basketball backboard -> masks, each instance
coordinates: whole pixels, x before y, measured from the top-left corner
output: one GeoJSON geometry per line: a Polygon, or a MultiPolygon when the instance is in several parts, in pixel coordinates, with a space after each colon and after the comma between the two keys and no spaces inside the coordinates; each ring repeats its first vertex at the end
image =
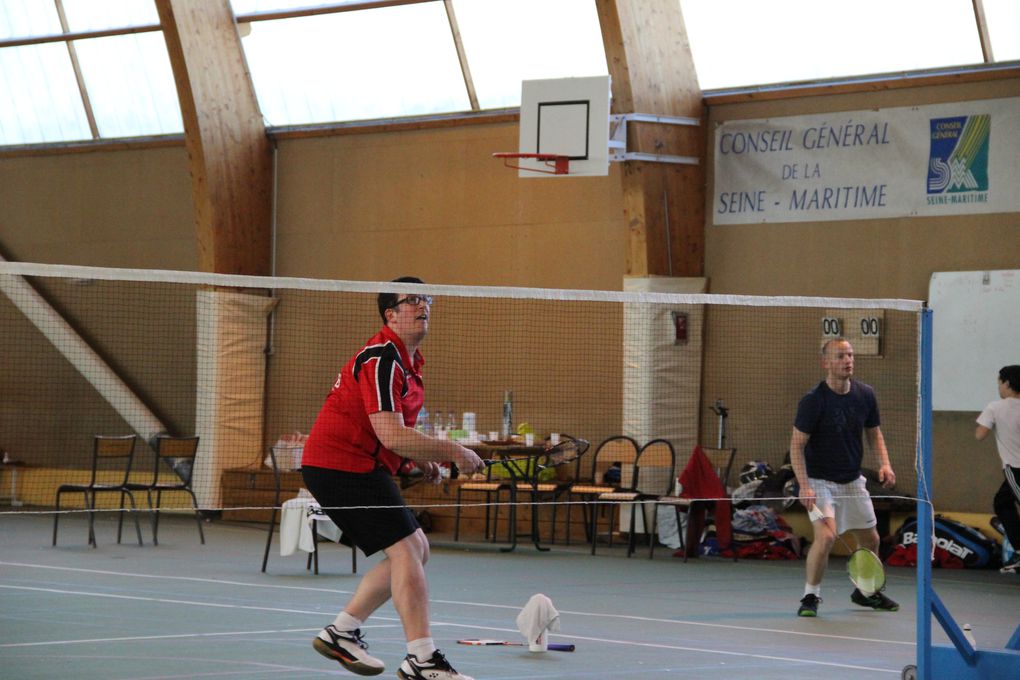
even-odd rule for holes
{"type": "Polygon", "coordinates": [[[546,163],[540,159],[524,158],[519,159],[519,177],[580,176],[607,175],[609,167],[610,77],[604,76],[523,81],[519,133],[519,152],[523,154],[551,154],[569,157],[569,172],[565,175],[549,175],[546,163]]]}

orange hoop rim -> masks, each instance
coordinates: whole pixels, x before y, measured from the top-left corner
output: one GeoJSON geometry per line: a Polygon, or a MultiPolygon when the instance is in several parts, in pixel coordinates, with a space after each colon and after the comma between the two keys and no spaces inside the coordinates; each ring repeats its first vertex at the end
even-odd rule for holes
{"type": "Polygon", "coordinates": [[[559,154],[537,153],[495,152],[492,157],[503,159],[505,167],[534,172],[559,175],[569,174],[569,156],[559,154]],[[543,161],[552,170],[530,167],[526,167],[510,162],[514,159],[530,159],[543,161]]]}

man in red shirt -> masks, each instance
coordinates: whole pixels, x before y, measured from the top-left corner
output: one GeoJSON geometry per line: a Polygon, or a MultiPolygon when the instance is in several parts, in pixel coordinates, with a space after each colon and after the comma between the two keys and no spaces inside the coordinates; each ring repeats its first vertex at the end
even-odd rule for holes
{"type": "MultiPolygon", "coordinates": [[[[413,429],[425,395],[420,371],[424,361],[418,347],[427,334],[432,298],[422,294],[380,293],[377,302],[384,326],[344,367],[326,399],[303,449],[302,470],[305,485],[328,515],[367,556],[382,550],[386,556],[362,578],[355,592],[333,623],[325,627],[312,644],[318,652],[357,674],[374,675],[384,671],[384,663],[368,654],[360,629],[366,619],[391,597],[404,627],[408,653],[396,674],[404,680],[472,680],[454,670],[435,646],[429,627],[428,590],[424,567],[429,555],[429,544],[413,513],[406,506],[392,477],[407,458],[415,461],[428,479],[439,482],[439,463],[451,461],[468,475],[483,466],[477,454],[451,440],[436,439],[413,429]]],[[[420,278],[402,277],[393,282],[421,284],[420,278]]]]}

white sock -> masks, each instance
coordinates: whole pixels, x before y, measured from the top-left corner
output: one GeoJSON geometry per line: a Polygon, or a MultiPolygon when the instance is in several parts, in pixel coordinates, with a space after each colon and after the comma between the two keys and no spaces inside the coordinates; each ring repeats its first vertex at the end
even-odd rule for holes
{"type": "Polygon", "coordinates": [[[821,585],[819,584],[814,585],[807,583],[805,585],[804,594],[805,596],[811,594],[816,595],[814,596],[819,597],[821,592],[821,585]]]}
{"type": "Polygon", "coordinates": [[[425,661],[431,658],[437,648],[432,637],[426,637],[407,642],[407,649],[408,653],[413,655],[420,661],[425,661]]]}
{"type": "Polygon", "coordinates": [[[344,610],[337,615],[333,625],[340,631],[352,631],[358,629],[363,625],[363,621],[351,615],[344,610]]]}

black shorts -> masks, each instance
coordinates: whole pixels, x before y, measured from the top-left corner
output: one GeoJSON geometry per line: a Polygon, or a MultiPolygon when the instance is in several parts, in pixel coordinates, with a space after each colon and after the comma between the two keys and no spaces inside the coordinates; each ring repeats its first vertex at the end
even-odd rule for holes
{"type": "Polygon", "coordinates": [[[302,474],[305,485],[328,516],[343,531],[345,539],[351,540],[366,555],[371,555],[392,545],[415,532],[420,526],[412,512],[407,508],[396,484],[386,470],[380,469],[366,473],[347,472],[317,467],[303,467],[302,474]]]}

